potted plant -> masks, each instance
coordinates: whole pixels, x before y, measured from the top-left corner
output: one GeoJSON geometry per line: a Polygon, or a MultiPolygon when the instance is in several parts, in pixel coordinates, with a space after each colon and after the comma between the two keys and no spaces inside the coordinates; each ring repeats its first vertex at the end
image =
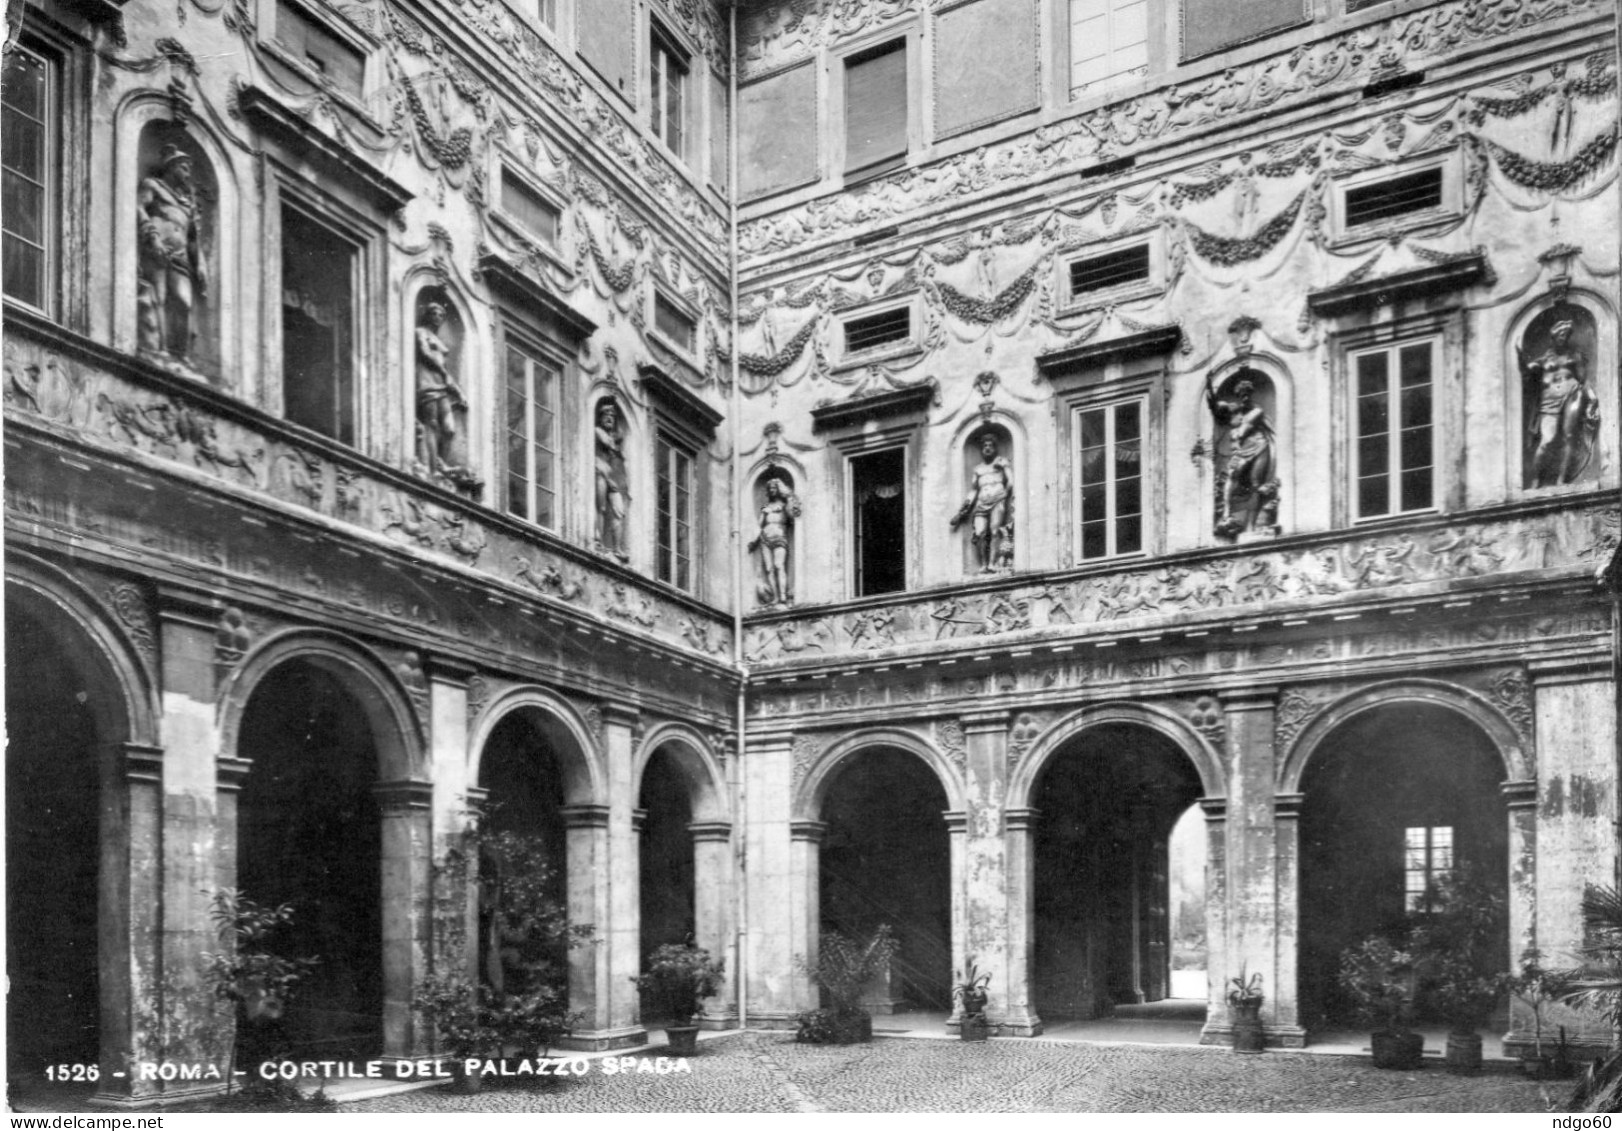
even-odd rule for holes
{"type": "Polygon", "coordinates": [[[1260,1053],[1264,1051],[1265,1043],[1259,1012],[1264,1000],[1262,990],[1263,976],[1258,972],[1247,977],[1243,969],[1239,975],[1230,979],[1227,996],[1233,1033],[1233,1051],[1243,1053],[1260,1053]]]}
{"type": "Polygon", "coordinates": [[[714,995],[722,985],[725,962],[712,959],[708,951],[689,943],[683,944],[666,944],[655,950],[644,973],[634,979],[640,990],[661,994],[673,1011],[673,1023],[667,1030],[670,1051],[676,1055],[689,1056],[696,1053],[698,1028],[693,1022],[704,998],[714,995]]]}
{"type": "Polygon", "coordinates": [[[888,966],[900,946],[888,924],[881,924],[867,940],[852,938],[834,930],[822,934],[815,963],[803,959],[796,965],[819,985],[831,1004],[828,1008],[807,1011],[799,1015],[796,1040],[811,1043],[847,1044],[869,1041],[872,1035],[871,1018],[859,1005],[860,997],[874,977],[888,966]]]}
{"type": "Polygon", "coordinates": [[[1424,907],[1411,913],[1411,945],[1420,975],[1420,999],[1449,1025],[1446,1060],[1447,1070],[1455,1074],[1472,1074],[1481,1070],[1482,1058],[1480,1029],[1488,1024],[1504,988],[1507,974],[1495,964],[1496,945],[1503,937],[1506,911],[1503,898],[1476,870],[1462,868],[1435,881],[1425,892],[1424,907]]]}
{"type": "Polygon", "coordinates": [[[1518,972],[1507,980],[1510,991],[1531,1008],[1534,1025],[1534,1043],[1531,1057],[1522,1056],[1523,1071],[1537,1079],[1562,1079],[1571,1075],[1571,1065],[1567,1055],[1564,1026],[1559,1028],[1559,1039],[1553,1050],[1546,1050],[1543,1044],[1543,1010],[1549,1004],[1563,998],[1572,992],[1570,972],[1545,968],[1541,964],[1542,953],[1534,946],[1523,953],[1518,972]]]}
{"type": "Polygon", "coordinates": [[[989,1000],[988,988],[991,977],[990,973],[978,973],[975,964],[971,962],[963,979],[953,989],[953,999],[960,1005],[959,1030],[960,1039],[966,1041],[983,1041],[987,1039],[989,1028],[985,1014],[986,1006],[989,1000]]]}
{"type": "MultiPolygon", "coordinates": [[[[295,911],[289,903],[270,908],[243,897],[230,888],[213,891],[210,912],[222,950],[204,953],[205,975],[216,998],[232,1002],[237,1026],[231,1049],[227,1094],[234,1078],[239,1045],[253,1069],[279,1055],[280,1023],[297,986],[320,961],[315,958],[287,958],[274,949],[275,936],[292,923],[295,911]]],[[[249,1071],[249,1080],[262,1081],[258,1071],[249,1071]]]]}
{"type": "Polygon", "coordinates": [[[1380,936],[1373,936],[1342,953],[1339,975],[1339,984],[1353,1002],[1360,1017],[1374,1027],[1371,1033],[1371,1050],[1375,1067],[1399,1069],[1417,1068],[1422,1060],[1423,1038],[1408,1027],[1416,986],[1416,973],[1413,955],[1380,936]]]}
{"type": "Polygon", "coordinates": [[[486,990],[462,974],[428,975],[418,984],[413,1003],[425,1021],[440,1036],[440,1051],[450,1054],[457,1091],[474,1094],[480,1090],[481,1073],[464,1070],[468,1060],[496,1055],[500,1050],[497,1034],[491,1022],[486,990]]]}

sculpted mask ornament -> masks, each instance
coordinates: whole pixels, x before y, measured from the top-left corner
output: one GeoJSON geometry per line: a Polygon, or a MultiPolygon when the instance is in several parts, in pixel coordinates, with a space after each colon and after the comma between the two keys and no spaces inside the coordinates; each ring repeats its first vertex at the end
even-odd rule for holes
{"type": "Polygon", "coordinates": [[[981,433],[979,441],[981,461],[971,472],[972,482],[967,497],[949,522],[954,530],[966,521],[971,523],[971,538],[980,574],[1012,569],[1013,559],[1013,488],[1011,462],[1001,455],[998,437],[990,431],[981,433]]]}
{"type": "Polygon", "coordinates": [[[207,275],[199,237],[199,207],[193,185],[192,156],[175,144],[165,144],[160,151],[159,166],[141,180],[138,190],[138,327],[140,348],[145,352],[163,354],[180,361],[189,359],[197,329],[197,306],[207,294],[207,275]]]}
{"type": "Polygon", "coordinates": [[[597,406],[595,424],[595,465],[596,539],[598,551],[611,554],[623,562],[628,560],[625,544],[625,523],[629,499],[628,480],[623,451],[624,437],[621,431],[617,402],[605,398],[597,406]]]}
{"type": "Polygon", "coordinates": [[[763,580],[758,590],[759,599],[765,606],[784,607],[793,604],[793,592],[789,573],[795,522],[801,514],[800,503],[786,478],[774,475],[764,480],[765,500],[759,511],[759,533],[747,546],[751,552],[758,552],[763,580]]]}
{"type": "Polygon", "coordinates": [[[1220,505],[1215,530],[1220,537],[1235,539],[1245,534],[1275,534],[1280,484],[1276,478],[1276,447],[1273,427],[1264,408],[1256,401],[1255,384],[1245,371],[1224,396],[1217,395],[1208,372],[1204,393],[1218,432],[1216,454],[1220,505]]]}
{"type": "Polygon", "coordinates": [[[1529,462],[1528,487],[1546,487],[1574,483],[1582,477],[1592,462],[1600,421],[1598,398],[1587,383],[1588,360],[1582,348],[1573,341],[1575,326],[1571,319],[1561,319],[1549,329],[1546,349],[1535,357],[1528,357],[1523,346],[1518,349],[1528,405],[1533,407],[1527,415],[1529,462]]]}

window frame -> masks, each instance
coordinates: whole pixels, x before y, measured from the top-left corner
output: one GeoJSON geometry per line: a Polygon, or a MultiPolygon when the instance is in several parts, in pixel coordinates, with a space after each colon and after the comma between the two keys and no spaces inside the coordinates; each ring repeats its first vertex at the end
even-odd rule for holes
{"type": "MultiPolygon", "coordinates": [[[[568,358],[561,350],[525,328],[504,312],[501,318],[500,346],[502,377],[498,399],[501,442],[498,456],[501,482],[499,504],[502,514],[557,536],[563,532],[566,495],[562,487],[564,480],[563,428],[565,393],[567,386],[568,358]],[[549,489],[552,499],[551,523],[543,522],[533,514],[538,481],[532,466],[528,469],[529,505],[523,513],[513,509],[511,494],[511,385],[508,373],[509,356],[515,351],[524,356],[530,367],[527,376],[532,383],[534,367],[547,366],[552,371],[551,436],[552,477],[549,489]]],[[[533,456],[537,440],[527,428],[524,441],[526,454],[533,456]]],[[[526,399],[532,408],[526,414],[526,425],[533,425],[533,399],[526,384],[526,399]]]]}
{"type": "Polygon", "coordinates": [[[695,71],[694,60],[703,57],[664,21],[650,13],[646,38],[648,64],[644,73],[647,80],[645,122],[650,133],[660,146],[685,168],[692,170],[695,135],[700,132],[694,126],[702,120],[694,105],[695,71]],[[670,116],[665,97],[670,61],[680,64],[681,80],[677,85],[680,92],[679,125],[680,132],[675,145],[671,144],[669,133],[670,116]],[[661,58],[668,60],[663,68],[658,65],[661,58]]]}
{"type": "Polygon", "coordinates": [[[662,423],[654,428],[654,544],[653,551],[655,580],[688,594],[695,594],[699,561],[698,546],[698,508],[697,504],[699,452],[680,431],[666,426],[662,423]],[[679,550],[678,532],[684,521],[687,529],[687,550],[684,563],[679,550]],[[671,484],[670,507],[666,508],[664,486],[667,482],[671,484]],[[685,511],[676,507],[685,486],[685,511]],[[666,464],[674,464],[681,475],[670,474],[666,464]],[[683,564],[686,569],[685,577],[680,570],[683,564]]]}
{"type": "MultiPolygon", "coordinates": [[[[363,452],[366,412],[362,394],[363,352],[366,339],[367,277],[367,241],[334,222],[331,215],[299,193],[287,193],[283,185],[274,203],[274,220],[277,236],[275,254],[267,258],[273,260],[278,284],[273,292],[276,315],[275,351],[279,415],[285,423],[308,429],[343,447],[363,452]],[[289,209],[300,214],[304,222],[321,229],[350,247],[350,266],[348,410],[351,435],[348,440],[311,425],[293,420],[287,416],[286,327],[283,314],[286,304],[281,298],[285,291],[285,221],[289,209]]],[[[343,422],[341,408],[338,429],[341,434],[343,422]]]]}
{"type": "Polygon", "coordinates": [[[916,505],[912,488],[914,463],[910,442],[891,438],[886,442],[880,442],[844,452],[844,500],[847,511],[845,526],[846,559],[850,564],[849,592],[852,599],[880,598],[911,591],[916,586],[917,568],[910,535],[912,517],[916,505]],[[901,454],[902,490],[902,537],[903,557],[900,588],[878,593],[863,593],[860,525],[861,511],[856,496],[856,463],[865,458],[897,451],[901,454]]]}
{"type": "Polygon", "coordinates": [[[1074,554],[1077,565],[1143,557],[1148,554],[1148,482],[1149,442],[1147,397],[1139,393],[1115,398],[1105,398],[1073,406],[1070,453],[1073,469],[1073,492],[1074,554]],[[1102,413],[1106,428],[1105,451],[1112,454],[1117,446],[1116,429],[1119,409],[1126,406],[1136,406],[1138,419],[1139,507],[1136,515],[1139,525],[1139,545],[1136,549],[1122,550],[1117,545],[1118,529],[1122,516],[1117,507],[1117,480],[1114,459],[1106,456],[1105,501],[1104,529],[1106,538],[1106,551],[1090,557],[1084,551],[1087,520],[1084,511],[1082,440],[1083,434],[1082,417],[1091,413],[1102,413]]]}
{"type": "Polygon", "coordinates": [[[562,258],[561,245],[567,202],[557,191],[523,167],[514,154],[503,148],[498,148],[495,163],[495,191],[492,195],[491,215],[513,236],[523,241],[526,247],[540,254],[556,266],[574,273],[562,258]],[[535,232],[506,207],[504,201],[504,184],[509,177],[524,190],[538,197],[541,203],[557,214],[557,230],[553,241],[547,241],[542,234],[535,232]]]}
{"type": "Polygon", "coordinates": [[[1397,234],[1454,221],[1463,214],[1462,188],[1457,155],[1450,151],[1398,162],[1335,179],[1330,193],[1331,247],[1336,248],[1390,239],[1397,234]],[[1392,217],[1350,225],[1347,219],[1346,193],[1385,181],[1398,179],[1433,169],[1440,169],[1442,181],[1439,205],[1392,217]]]}
{"type": "Polygon", "coordinates": [[[63,199],[65,184],[63,165],[66,148],[63,141],[69,106],[65,93],[67,62],[62,51],[52,49],[26,30],[14,43],[14,52],[21,52],[37,59],[45,71],[44,94],[45,98],[44,115],[39,121],[43,128],[41,228],[42,241],[37,244],[9,232],[5,235],[39,247],[41,259],[39,284],[41,303],[32,303],[8,291],[4,293],[4,300],[54,320],[60,318],[62,267],[60,260],[63,245],[62,220],[65,214],[63,199]]]}
{"type": "Polygon", "coordinates": [[[646,325],[648,331],[660,344],[691,365],[698,366],[702,355],[702,339],[703,321],[700,311],[690,302],[673,289],[656,284],[649,288],[646,325]],[[658,326],[658,308],[661,301],[693,323],[693,340],[690,347],[676,340],[658,326]]]}
{"type": "Polygon", "coordinates": [[[924,96],[921,22],[916,16],[839,44],[828,52],[826,66],[828,121],[827,135],[832,154],[826,165],[837,185],[848,188],[880,178],[913,165],[927,147],[923,126],[924,96]],[[848,124],[847,85],[849,64],[880,53],[888,44],[901,41],[904,58],[907,105],[905,130],[906,145],[898,160],[883,159],[858,169],[848,169],[848,124]]]}
{"type": "Polygon", "coordinates": [[[1435,882],[1454,873],[1457,867],[1457,825],[1432,826],[1428,825],[1414,826],[1404,825],[1403,858],[1403,891],[1405,912],[1427,913],[1432,910],[1428,896],[1435,882]],[[1423,864],[1417,868],[1410,863],[1410,855],[1417,847],[1423,854],[1423,864]],[[1411,879],[1416,873],[1423,877],[1423,883],[1417,892],[1411,888],[1411,879]],[[1423,845],[1417,846],[1410,843],[1414,833],[1422,833],[1423,845]],[[1436,863],[1437,855],[1443,851],[1447,854],[1447,863],[1441,866],[1436,863]],[[1438,846],[1436,833],[1447,833],[1445,846],[1438,846]]]}
{"type": "Polygon", "coordinates": [[[1444,334],[1434,331],[1393,337],[1389,340],[1348,346],[1343,352],[1346,380],[1348,458],[1346,462],[1347,504],[1353,525],[1404,519],[1442,512],[1444,495],[1443,470],[1439,462],[1442,437],[1441,382],[1445,360],[1444,334]],[[1404,429],[1400,419],[1401,381],[1400,352],[1421,345],[1429,346],[1429,410],[1431,491],[1428,505],[1407,509],[1392,508],[1377,514],[1361,514],[1362,454],[1358,407],[1360,402],[1358,359],[1383,353],[1389,358],[1386,377],[1387,419],[1397,425],[1387,429],[1386,502],[1401,503],[1401,440],[1404,429]]]}
{"type": "Polygon", "coordinates": [[[921,337],[922,312],[919,292],[910,292],[900,295],[890,296],[836,313],[830,370],[838,372],[883,361],[921,353],[923,349],[921,337]],[[909,333],[905,338],[853,351],[846,349],[846,326],[852,321],[886,313],[903,307],[909,311],[909,333]]]}
{"type": "Polygon", "coordinates": [[[294,68],[300,76],[332,94],[346,107],[381,128],[381,124],[367,107],[377,90],[380,68],[377,61],[382,42],[320,0],[260,0],[259,45],[283,65],[294,68]],[[294,54],[278,37],[280,9],[283,4],[296,9],[320,29],[357,53],[361,60],[361,89],[357,94],[344,89],[294,54]]]}
{"type": "Polygon", "coordinates": [[[1055,294],[1061,296],[1057,311],[1061,317],[1082,314],[1125,302],[1162,294],[1165,290],[1165,241],[1156,233],[1140,232],[1087,244],[1055,258],[1055,294]],[[1148,252],[1148,272],[1145,278],[1085,292],[1079,296],[1072,294],[1070,283],[1071,268],[1074,263],[1123,251],[1137,246],[1147,247],[1148,252]]]}

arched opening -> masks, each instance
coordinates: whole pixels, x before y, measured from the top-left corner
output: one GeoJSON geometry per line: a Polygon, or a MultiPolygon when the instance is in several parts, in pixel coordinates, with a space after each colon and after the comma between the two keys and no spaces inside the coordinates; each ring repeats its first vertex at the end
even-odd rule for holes
{"type": "MultiPolygon", "coordinates": [[[[1500,792],[1504,765],[1488,736],[1457,712],[1431,705],[1395,704],[1359,713],[1331,732],[1313,753],[1301,780],[1299,967],[1300,1014],[1308,1027],[1357,1027],[1336,980],[1341,953],[1374,934],[1400,936],[1416,899],[1423,899],[1426,883],[1456,869],[1469,867],[1507,899],[1508,843],[1506,808],[1500,792]]],[[[1507,928],[1497,966],[1508,969],[1507,928]]]]}
{"type": "MultiPolygon", "coordinates": [[[[1175,826],[1203,791],[1199,774],[1187,755],[1168,737],[1141,725],[1111,722],[1091,727],[1061,748],[1043,770],[1032,796],[1039,814],[1034,843],[1034,985],[1037,1010],[1044,1020],[1092,1020],[1172,997],[1171,839],[1175,826]]],[[[1204,1004],[1185,1007],[1190,1020],[1204,1020],[1204,1004]]]]}
{"type": "MultiPolygon", "coordinates": [[[[689,826],[693,816],[690,788],[674,757],[663,747],[652,754],[643,773],[639,804],[643,816],[639,847],[641,956],[643,970],[647,969],[650,956],[659,946],[696,941],[696,875],[693,839],[689,826]]],[[[645,1026],[670,1021],[677,1008],[655,991],[642,992],[641,1013],[645,1026]]]]}
{"type": "Polygon", "coordinates": [[[1169,917],[1169,934],[1171,949],[1171,969],[1169,979],[1169,997],[1176,999],[1206,1001],[1208,996],[1208,940],[1205,902],[1208,843],[1205,814],[1199,805],[1191,804],[1174,823],[1168,843],[1169,917]]]}
{"type": "Polygon", "coordinates": [[[837,931],[849,937],[866,938],[883,923],[891,926],[900,945],[889,975],[872,985],[862,1004],[871,1014],[950,1010],[952,981],[950,841],[944,814],[949,806],[948,796],[932,768],[914,753],[891,747],[878,747],[853,755],[837,768],[825,794],[821,819],[828,825],[820,850],[820,930],[837,931]]]}
{"type": "Polygon", "coordinates": [[[290,1003],[276,1038],[291,1052],[368,1056],[382,1050],[384,997],[382,825],[375,793],[379,757],[368,715],[333,663],[296,657],[274,667],[252,691],[240,723],[239,756],[251,762],[239,799],[237,881],[241,896],[264,906],[292,905],[294,918],[274,942],[281,955],[319,959],[290,1003]]]}
{"type": "Polygon", "coordinates": [[[100,986],[98,974],[99,834],[103,750],[124,736],[105,733],[93,710],[98,698],[104,705],[113,689],[74,653],[61,633],[34,616],[28,602],[8,596],[6,602],[6,716],[8,738],[6,754],[7,1066],[10,1080],[40,1075],[48,1064],[97,1064],[100,1058],[100,986]]]}
{"type": "MultiPolygon", "coordinates": [[[[556,746],[555,723],[541,711],[527,707],[507,714],[491,731],[481,758],[479,784],[486,792],[483,828],[490,837],[520,838],[527,846],[502,857],[538,861],[542,867],[541,884],[544,897],[560,908],[568,907],[567,828],[563,812],[566,801],[566,779],[556,746]]],[[[526,979],[540,978],[568,992],[568,947],[563,938],[542,940],[509,938],[493,907],[493,884],[479,884],[479,977],[484,984],[514,990],[526,979]],[[513,944],[521,941],[540,953],[521,953],[513,944]]],[[[495,860],[487,853],[480,866],[487,875],[495,860]]]]}

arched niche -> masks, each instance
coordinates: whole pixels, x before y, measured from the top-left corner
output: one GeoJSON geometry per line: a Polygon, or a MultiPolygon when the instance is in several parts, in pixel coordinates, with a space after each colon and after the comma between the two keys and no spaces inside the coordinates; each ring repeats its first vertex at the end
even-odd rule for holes
{"type": "Polygon", "coordinates": [[[590,422],[593,468],[591,545],[598,551],[628,562],[634,493],[631,489],[633,464],[630,421],[626,411],[625,396],[613,389],[592,397],[588,418],[590,422]]]}
{"type": "Polygon", "coordinates": [[[1207,380],[1206,404],[1210,420],[1210,446],[1214,463],[1212,527],[1216,537],[1232,541],[1276,535],[1280,530],[1278,514],[1282,489],[1280,469],[1280,436],[1283,431],[1279,391],[1271,375],[1262,367],[1245,363],[1207,380]]]}
{"type": "Polygon", "coordinates": [[[772,464],[755,476],[751,490],[751,508],[756,524],[752,529],[750,545],[754,569],[756,601],[761,608],[782,608],[794,604],[800,572],[798,556],[801,542],[798,525],[801,509],[797,485],[791,470],[779,464],[772,464]]]}
{"type": "Polygon", "coordinates": [[[204,148],[183,124],[158,118],[142,125],[138,141],[134,212],[136,345],[140,352],[168,367],[191,372],[218,383],[224,375],[222,344],[221,199],[219,180],[204,148]]]}
{"type": "Polygon", "coordinates": [[[473,445],[470,433],[471,399],[477,393],[472,377],[478,370],[474,336],[462,304],[442,285],[434,282],[418,289],[409,307],[413,411],[413,452],[417,472],[469,497],[479,498],[484,482],[473,468],[473,445]]]}
{"type": "Polygon", "coordinates": [[[951,520],[963,536],[963,567],[966,574],[1005,572],[1013,570],[1015,558],[1015,443],[1011,429],[999,421],[989,420],[972,429],[963,440],[958,457],[962,500],[951,520]]]}
{"type": "Polygon", "coordinates": [[[1568,298],[1556,301],[1531,317],[1514,339],[1514,357],[1518,372],[1520,487],[1530,490],[1598,482],[1601,474],[1602,452],[1600,433],[1603,423],[1596,378],[1604,370],[1598,318],[1587,306],[1568,298]]]}

